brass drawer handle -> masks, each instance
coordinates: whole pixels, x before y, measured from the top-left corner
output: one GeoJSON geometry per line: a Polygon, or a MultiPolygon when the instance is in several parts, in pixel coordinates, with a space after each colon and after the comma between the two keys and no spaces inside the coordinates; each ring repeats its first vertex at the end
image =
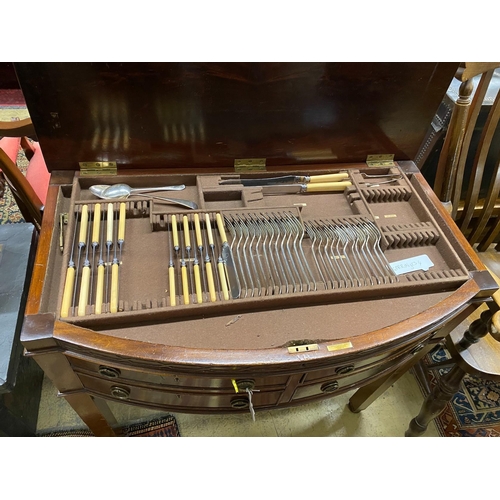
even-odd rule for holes
{"type": "Polygon", "coordinates": [[[344,365],[346,366],[342,366],[335,369],[335,373],[340,374],[345,374],[349,373],[355,369],[354,365],[344,365]]]}
{"type": "Polygon", "coordinates": [[[236,385],[237,386],[239,391],[244,392],[248,389],[248,390],[252,391],[255,387],[255,381],[252,379],[240,379],[242,380],[237,380],[235,381],[236,385]]]}
{"type": "Polygon", "coordinates": [[[111,367],[101,365],[98,369],[98,373],[103,376],[110,378],[117,378],[121,375],[121,371],[119,369],[111,367]]]}
{"type": "Polygon", "coordinates": [[[129,398],[130,394],[130,390],[127,388],[115,386],[112,386],[110,390],[111,395],[119,399],[123,399],[124,400],[129,398]]]}
{"type": "Polygon", "coordinates": [[[411,354],[415,354],[417,353],[425,347],[425,344],[420,344],[416,346],[411,352],[411,354]]]}
{"type": "Polygon", "coordinates": [[[247,398],[237,397],[238,398],[233,398],[230,403],[232,408],[245,409],[249,407],[249,402],[247,398]]]}
{"type": "Polygon", "coordinates": [[[322,385],[321,387],[321,391],[327,393],[335,392],[339,387],[339,385],[337,381],[330,381],[332,382],[327,382],[322,385]]]}

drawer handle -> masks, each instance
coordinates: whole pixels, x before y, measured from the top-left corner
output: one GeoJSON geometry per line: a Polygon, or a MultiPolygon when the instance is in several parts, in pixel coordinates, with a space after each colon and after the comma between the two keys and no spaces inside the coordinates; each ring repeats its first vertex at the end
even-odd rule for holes
{"type": "Polygon", "coordinates": [[[230,403],[232,408],[236,408],[247,409],[249,406],[249,402],[247,398],[243,398],[239,397],[237,398],[233,398],[230,403]]]}
{"type": "Polygon", "coordinates": [[[128,399],[130,395],[130,390],[127,388],[115,386],[112,386],[110,390],[111,395],[119,399],[128,399]]]}
{"type": "Polygon", "coordinates": [[[335,372],[338,374],[346,374],[354,370],[354,365],[348,365],[340,367],[339,367],[335,369],[335,372]]]}
{"type": "Polygon", "coordinates": [[[321,391],[327,393],[335,392],[339,387],[339,385],[337,381],[330,381],[332,382],[327,382],[322,385],[321,387],[321,391]]]}
{"type": "Polygon", "coordinates": [[[101,365],[100,367],[99,365],[98,373],[103,376],[110,378],[117,378],[121,375],[121,371],[119,369],[111,367],[101,365]]]}
{"type": "Polygon", "coordinates": [[[416,346],[411,352],[411,354],[415,354],[417,353],[425,347],[425,344],[420,344],[416,346]]]}
{"type": "Polygon", "coordinates": [[[251,391],[255,388],[255,381],[252,379],[247,379],[243,380],[237,380],[235,381],[236,385],[237,386],[239,391],[245,392],[247,389],[251,391]]]}

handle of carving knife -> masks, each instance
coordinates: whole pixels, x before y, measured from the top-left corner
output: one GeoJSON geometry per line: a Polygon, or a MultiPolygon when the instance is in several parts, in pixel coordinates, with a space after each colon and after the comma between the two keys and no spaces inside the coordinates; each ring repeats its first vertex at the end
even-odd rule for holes
{"type": "Polygon", "coordinates": [[[170,301],[170,305],[175,307],[176,303],[175,276],[175,270],[174,266],[170,266],[169,269],[169,283],[170,301]]]}
{"type": "Polygon", "coordinates": [[[61,312],[60,316],[64,318],[69,316],[69,308],[70,308],[73,291],[75,276],[75,268],[71,266],[67,268],[65,284],[64,288],[61,308],[61,312]]]}
{"type": "Polygon", "coordinates": [[[210,300],[212,302],[216,302],[217,299],[215,290],[215,286],[212,268],[211,263],[207,261],[205,266],[206,266],[207,281],[208,285],[210,300]]]}
{"type": "Polygon", "coordinates": [[[225,231],[224,225],[221,214],[219,213],[216,214],[216,219],[219,232],[222,242],[223,243],[227,242],[227,237],[225,231]]]}
{"type": "Polygon", "coordinates": [[[194,219],[195,231],[197,246],[202,248],[203,244],[201,229],[199,216],[198,212],[194,214],[194,219]]]}
{"type": "Polygon", "coordinates": [[[88,299],[90,279],[90,266],[84,266],[82,270],[82,275],[81,282],[79,299],[78,308],[78,316],[85,316],[86,311],[86,307],[88,303],[88,299]]]}
{"type": "Polygon", "coordinates": [[[96,245],[99,241],[100,220],[101,210],[101,204],[97,203],[94,208],[94,218],[92,232],[92,243],[96,245]]]}
{"type": "Polygon", "coordinates": [[[195,286],[197,301],[197,303],[202,303],[203,298],[202,293],[199,264],[194,264],[193,267],[194,276],[195,282],[195,286]]]}
{"type": "Polygon", "coordinates": [[[112,313],[118,312],[118,281],[119,265],[115,262],[112,266],[111,288],[110,311],[112,313]]]}
{"type": "Polygon", "coordinates": [[[338,181],[340,182],[314,183],[310,183],[305,185],[304,192],[329,192],[344,191],[345,188],[352,185],[350,181],[338,181]]]}
{"type": "Polygon", "coordinates": [[[98,266],[97,273],[96,297],[95,306],[95,314],[102,314],[102,307],[104,295],[104,271],[105,267],[102,264],[98,266]]]}
{"type": "Polygon", "coordinates": [[[224,264],[221,260],[217,265],[218,267],[221,285],[223,296],[225,300],[229,300],[229,293],[225,272],[224,264]]]}
{"type": "Polygon", "coordinates": [[[341,181],[349,178],[348,172],[342,172],[340,173],[310,176],[306,176],[306,182],[311,183],[315,183],[334,182],[341,181]]]}
{"type": "Polygon", "coordinates": [[[182,286],[183,292],[183,300],[185,305],[189,305],[189,293],[188,282],[187,269],[185,265],[181,267],[182,286]]]}

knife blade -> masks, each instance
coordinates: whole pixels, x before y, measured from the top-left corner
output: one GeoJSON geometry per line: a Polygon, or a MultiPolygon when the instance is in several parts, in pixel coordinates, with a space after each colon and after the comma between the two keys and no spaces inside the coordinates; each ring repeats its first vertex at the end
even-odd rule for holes
{"type": "Polygon", "coordinates": [[[347,187],[352,185],[350,181],[342,181],[338,182],[321,183],[305,184],[295,184],[269,185],[261,186],[263,195],[278,195],[287,194],[329,192],[342,192],[347,187]]]}
{"type": "Polygon", "coordinates": [[[277,177],[250,179],[226,179],[219,182],[220,185],[236,185],[241,184],[244,186],[254,186],[275,185],[299,183],[320,183],[341,181],[349,178],[348,172],[341,172],[341,173],[312,176],[300,176],[290,175],[277,177]]]}

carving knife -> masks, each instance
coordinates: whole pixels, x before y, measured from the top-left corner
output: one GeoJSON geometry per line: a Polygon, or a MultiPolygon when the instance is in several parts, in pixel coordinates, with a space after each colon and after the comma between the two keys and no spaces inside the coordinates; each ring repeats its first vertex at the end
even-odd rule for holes
{"type": "Polygon", "coordinates": [[[299,176],[291,175],[267,178],[249,179],[229,179],[221,180],[219,184],[222,185],[234,185],[241,184],[244,186],[257,186],[289,184],[327,183],[341,181],[348,179],[349,177],[348,172],[343,172],[339,173],[311,176],[299,176]]]}
{"type": "Polygon", "coordinates": [[[351,181],[340,181],[338,182],[321,183],[301,184],[292,184],[268,185],[260,186],[264,195],[279,195],[286,194],[307,193],[330,192],[342,192],[347,187],[351,186],[351,181]]]}

